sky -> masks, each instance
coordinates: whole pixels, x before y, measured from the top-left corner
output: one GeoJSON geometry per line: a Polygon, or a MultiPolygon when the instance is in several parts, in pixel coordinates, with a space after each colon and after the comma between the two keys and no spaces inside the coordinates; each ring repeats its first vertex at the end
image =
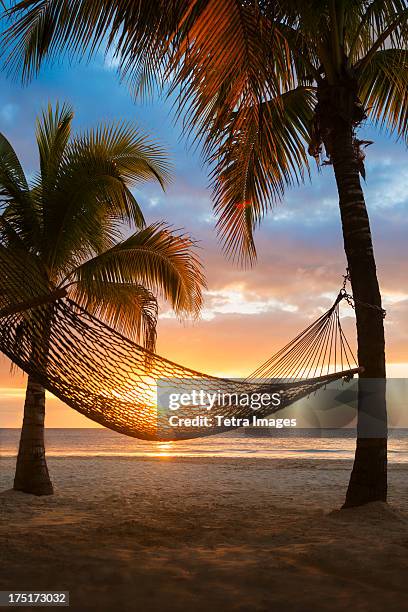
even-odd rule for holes
{"type": "MultiPolygon", "coordinates": [[[[146,103],[134,102],[126,86],[120,83],[113,62],[99,55],[88,64],[69,64],[62,62],[47,68],[26,88],[0,74],[0,128],[15,148],[29,177],[37,171],[38,163],[34,134],[35,117],[48,102],[68,101],[75,109],[74,130],[81,130],[107,120],[129,120],[151,134],[167,148],[174,166],[173,182],[164,194],[155,183],[143,185],[135,193],[148,221],[165,220],[177,228],[183,228],[198,241],[200,254],[204,263],[208,285],[201,320],[179,322],[164,304],[159,320],[157,353],[202,372],[226,376],[244,376],[253,370],[331,305],[341,285],[346,264],[343,250],[338,202],[332,167],[326,166],[319,173],[312,163],[311,181],[287,192],[285,198],[265,219],[256,234],[258,263],[250,269],[241,269],[225,258],[216,236],[207,169],[200,160],[200,152],[192,150],[181,137],[180,125],[175,124],[170,101],[156,99],[146,103]]],[[[395,377],[408,375],[408,180],[407,148],[366,125],[361,132],[375,143],[367,149],[365,194],[370,216],[379,276],[385,308],[388,374],[395,377]]],[[[21,423],[25,380],[23,374],[10,372],[10,361],[0,356],[0,427],[19,427],[21,423]]],[[[46,426],[51,427],[90,427],[94,424],[50,396],[47,402],[46,426]]],[[[351,342],[355,335],[355,324],[349,308],[344,311],[344,326],[351,342]]]]}

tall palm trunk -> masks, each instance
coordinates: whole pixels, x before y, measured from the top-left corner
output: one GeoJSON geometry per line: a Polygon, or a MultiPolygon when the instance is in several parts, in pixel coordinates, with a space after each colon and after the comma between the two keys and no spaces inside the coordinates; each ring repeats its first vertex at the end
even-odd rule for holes
{"type": "MultiPolygon", "coordinates": [[[[24,414],[15,474],[14,489],[37,495],[53,495],[53,487],[50,479],[45,456],[44,431],[45,417],[45,388],[29,375],[27,385],[24,409],[24,414]]],[[[32,353],[31,357],[37,368],[41,367],[46,374],[50,342],[50,338],[53,315],[53,305],[46,302],[35,311],[38,324],[36,331],[31,339],[32,345],[32,353]]]]}
{"type": "Polygon", "coordinates": [[[14,489],[37,495],[49,495],[53,493],[53,487],[50,479],[45,457],[44,434],[45,402],[45,388],[29,376],[27,385],[24,409],[24,413],[14,484],[14,489]]]}
{"type": "Polygon", "coordinates": [[[353,123],[337,116],[333,117],[327,133],[330,141],[326,145],[332,160],[338,190],[345,251],[347,259],[352,289],[355,300],[359,365],[365,368],[359,381],[357,443],[354,463],[344,507],[359,505],[372,501],[381,500],[385,501],[387,496],[387,424],[385,390],[385,350],[383,318],[381,308],[381,301],[369,221],[359,174],[359,169],[353,132],[353,123]]]}

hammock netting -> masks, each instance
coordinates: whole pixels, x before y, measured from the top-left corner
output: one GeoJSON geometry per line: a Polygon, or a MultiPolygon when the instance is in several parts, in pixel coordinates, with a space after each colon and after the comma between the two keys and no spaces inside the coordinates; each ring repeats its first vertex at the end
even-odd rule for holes
{"type": "MultiPolygon", "coordinates": [[[[184,439],[210,435],[224,431],[226,427],[172,427],[169,423],[169,410],[161,405],[161,399],[171,392],[189,392],[199,389],[209,393],[231,394],[231,403],[215,405],[211,411],[223,417],[252,418],[254,411],[251,406],[242,406],[237,398],[245,394],[279,392],[281,404],[274,409],[269,406],[256,410],[256,417],[265,417],[314,392],[334,380],[350,378],[359,371],[350,346],[343,332],[339,312],[341,292],[332,307],[243,381],[210,376],[182,366],[151,352],[117,332],[65,296],[48,304],[3,308],[0,312],[1,327],[0,338],[0,349],[12,362],[34,378],[55,396],[74,409],[99,424],[126,435],[148,440],[165,440],[184,439]]],[[[179,409],[176,414],[181,418],[194,416],[206,406],[188,405],[179,409]]]]}

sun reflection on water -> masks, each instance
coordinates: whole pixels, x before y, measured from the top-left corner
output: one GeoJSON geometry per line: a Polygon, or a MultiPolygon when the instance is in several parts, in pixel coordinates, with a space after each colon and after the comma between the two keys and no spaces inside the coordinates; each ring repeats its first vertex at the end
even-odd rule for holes
{"type": "Polygon", "coordinates": [[[174,448],[174,443],[170,441],[166,442],[157,442],[156,445],[157,451],[152,453],[153,456],[162,457],[170,457],[174,454],[172,452],[174,448]]]}

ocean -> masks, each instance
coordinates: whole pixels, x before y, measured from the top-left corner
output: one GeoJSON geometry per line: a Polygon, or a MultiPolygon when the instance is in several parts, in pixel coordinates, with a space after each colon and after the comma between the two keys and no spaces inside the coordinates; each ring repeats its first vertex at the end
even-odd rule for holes
{"type": "MultiPolygon", "coordinates": [[[[283,458],[287,457],[315,459],[352,459],[354,455],[355,441],[355,432],[351,430],[286,430],[264,431],[242,430],[195,440],[172,442],[147,442],[122,435],[106,429],[50,429],[46,429],[46,445],[47,455],[55,457],[117,456],[136,457],[178,457],[283,458]]],[[[408,463],[408,429],[391,429],[389,436],[389,461],[395,463],[408,463]]],[[[11,457],[16,455],[18,447],[19,429],[0,429],[0,456],[11,457]]]]}

